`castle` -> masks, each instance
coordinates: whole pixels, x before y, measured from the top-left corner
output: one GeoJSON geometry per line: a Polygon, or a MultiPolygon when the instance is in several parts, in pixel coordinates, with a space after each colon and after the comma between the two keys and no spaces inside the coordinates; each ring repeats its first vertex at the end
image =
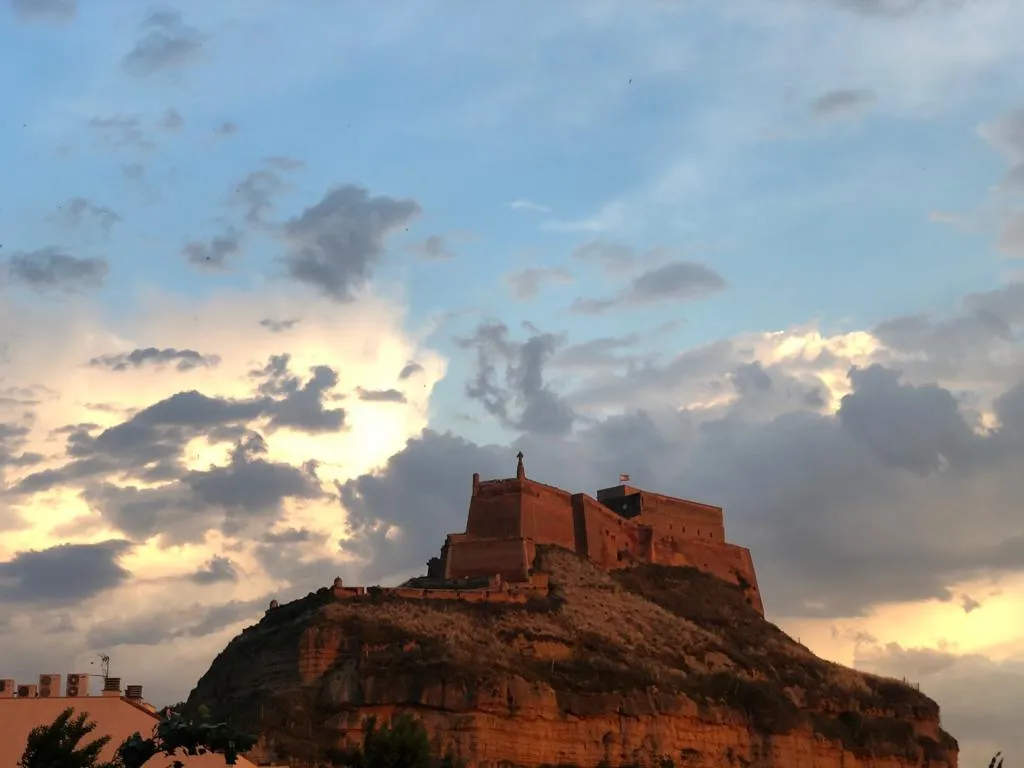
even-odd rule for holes
{"type": "Polygon", "coordinates": [[[522,452],[518,453],[515,478],[481,481],[478,473],[473,476],[466,532],[448,534],[439,556],[428,564],[428,577],[456,580],[487,577],[508,584],[529,584],[536,577],[531,571],[536,545],[557,545],[575,552],[610,570],[646,563],[694,567],[742,588],[750,604],[763,615],[764,611],[750,550],[725,541],[723,508],[640,490],[627,484],[628,476],[621,476],[622,484],[597,491],[597,499],[583,493],[573,493],[526,478],[522,452]]]}

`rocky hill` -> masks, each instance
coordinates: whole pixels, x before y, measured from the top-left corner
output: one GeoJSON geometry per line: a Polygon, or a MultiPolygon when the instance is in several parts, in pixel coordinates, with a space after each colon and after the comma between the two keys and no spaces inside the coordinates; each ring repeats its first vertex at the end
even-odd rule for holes
{"type": "Polygon", "coordinates": [[[358,742],[366,716],[387,716],[398,710],[415,710],[439,746],[452,748],[472,766],[593,766],[656,765],[667,756],[677,766],[776,766],[788,768],[956,766],[957,742],[940,728],[938,704],[900,681],[868,675],[821,660],[750,608],[739,589],[694,569],[647,565],[609,574],[570,552],[541,547],[534,567],[550,574],[551,594],[523,605],[414,600],[381,595],[361,601],[337,601],[328,589],[270,611],[260,623],[245,630],[220,654],[189,697],[189,707],[205,704],[234,723],[261,733],[264,754],[296,765],[329,764],[342,744],[358,742]]]}

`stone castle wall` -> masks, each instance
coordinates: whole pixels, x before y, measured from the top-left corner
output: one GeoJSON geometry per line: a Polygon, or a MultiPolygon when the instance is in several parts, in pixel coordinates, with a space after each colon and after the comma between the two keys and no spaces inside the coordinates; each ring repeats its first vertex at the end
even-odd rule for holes
{"type": "Polygon", "coordinates": [[[474,475],[466,533],[449,535],[441,557],[446,578],[482,577],[497,573],[510,582],[528,578],[537,544],[556,545],[585,556],[609,571],[645,562],[695,567],[744,589],[752,605],[764,613],[750,551],[726,542],[723,511],[719,507],[653,493],[624,485],[599,491],[597,499],[583,493],[571,494],[558,488],[527,479],[521,468],[516,478],[480,482],[474,475]]]}

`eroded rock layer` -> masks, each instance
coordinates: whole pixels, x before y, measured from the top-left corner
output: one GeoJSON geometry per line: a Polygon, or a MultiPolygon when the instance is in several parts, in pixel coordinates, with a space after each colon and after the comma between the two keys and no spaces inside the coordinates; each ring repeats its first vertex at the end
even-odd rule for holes
{"type": "Polygon", "coordinates": [[[451,748],[471,766],[654,765],[667,756],[677,766],[775,766],[789,768],[956,766],[956,741],[941,729],[936,703],[900,681],[871,676],[821,660],[760,616],[746,601],[740,589],[695,569],[648,565],[610,573],[567,551],[540,547],[535,568],[550,574],[551,594],[522,605],[368,597],[361,601],[337,601],[328,589],[274,610],[231,642],[191,693],[189,706],[203,705],[262,736],[261,749],[266,757],[295,764],[327,764],[345,744],[358,743],[367,716],[414,710],[441,749],[451,748]]]}

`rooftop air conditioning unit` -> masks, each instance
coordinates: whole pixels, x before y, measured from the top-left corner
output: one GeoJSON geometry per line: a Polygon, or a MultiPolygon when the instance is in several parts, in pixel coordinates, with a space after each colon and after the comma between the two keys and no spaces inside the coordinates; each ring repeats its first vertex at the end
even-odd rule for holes
{"type": "Polygon", "coordinates": [[[57,674],[41,674],[39,677],[39,683],[38,694],[40,698],[60,697],[61,693],[61,675],[57,674]]]}
{"type": "Polygon", "coordinates": [[[13,698],[15,691],[17,687],[15,679],[0,679],[0,699],[13,698]]]}
{"type": "Polygon", "coordinates": [[[37,698],[37,686],[33,684],[27,684],[17,686],[17,698],[37,698]]]}
{"type": "Polygon", "coordinates": [[[66,697],[84,697],[89,695],[89,675],[82,673],[69,673],[67,677],[66,697]]]}

